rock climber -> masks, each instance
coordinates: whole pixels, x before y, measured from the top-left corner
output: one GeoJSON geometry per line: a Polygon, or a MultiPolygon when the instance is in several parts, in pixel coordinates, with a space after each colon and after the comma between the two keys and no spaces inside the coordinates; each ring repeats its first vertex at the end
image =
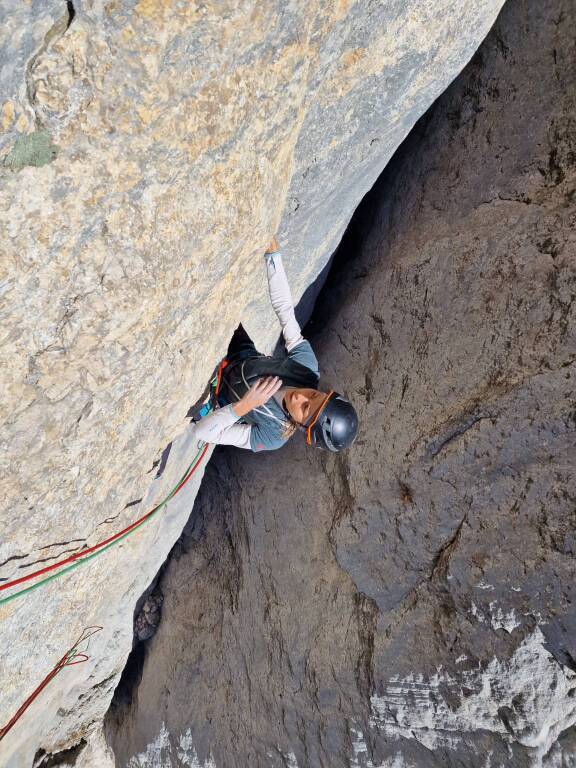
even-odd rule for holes
{"type": "Polygon", "coordinates": [[[201,419],[195,426],[197,436],[205,442],[232,445],[254,451],[273,450],[279,448],[298,430],[305,432],[308,445],[336,452],[348,447],[355,439],[358,428],[358,418],[353,405],[337,391],[324,392],[319,389],[320,376],[318,362],[309,342],[303,338],[294,311],[289,285],[282,261],[282,257],[275,236],[264,254],[271,302],[281,325],[287,353],[284,357],[265,356],[257,351],[251,339],[240,323],[229,344],[218,397],[218,408],[201,419]]]}

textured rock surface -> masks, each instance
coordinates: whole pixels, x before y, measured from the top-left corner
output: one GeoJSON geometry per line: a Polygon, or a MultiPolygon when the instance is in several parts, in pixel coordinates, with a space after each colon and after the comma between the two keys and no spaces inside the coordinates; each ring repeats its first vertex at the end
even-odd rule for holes
{"type": "MultiPolygon", "coordinates": [[[[185,0],[0,0],[1,39],[0,176],[2,375],[1,491],[6,510],[0,529],[0,578],[7,580],[96,541],[132,521],[182,474],[191,445],[183,434],[160,481],[149,489],[151,464],[186,425],[185,418],[241,316],[263,349],[271,349],[278,331],[268,304],[261,254],[274,232],[278,232],[296,300],[322,269],[356,206],[417,118],[466,63],[493,22],[503,0],[378,3],[330,2],[208,3],[185,0]]],[[[181,531],[190,511],[192,493],[171,506],[163,526],[154,525],[88,566],[1,609],[0,722],[5,722],[87,623],[106,625],[92,643],[93,663],[61,674],[27,716],[26,730],[16,727],[2,743],[0,761],[29,766],[36,748],[49,754],[77,743],[101,719],[131,645],[133,608],[181,531]]]]}
{"type": "Polygon", "coordinates": [[[353,449],[337,457],[310,452],[297,442],[274,454],[255,456],[217,448],[187,528],[155,590],[164,597],[159,629],[132,657],[107,723],[119,766],[272,766],[394,768],[573,766],[576,747],[575,475],[576,441],[576,253],[575,4],[510,0],[472,62],[417,126],[356,214],[336,258],[340,265],[323,294],[310,331],[325,380],[348,393],[358,405],[363,429],[353,449]]]}

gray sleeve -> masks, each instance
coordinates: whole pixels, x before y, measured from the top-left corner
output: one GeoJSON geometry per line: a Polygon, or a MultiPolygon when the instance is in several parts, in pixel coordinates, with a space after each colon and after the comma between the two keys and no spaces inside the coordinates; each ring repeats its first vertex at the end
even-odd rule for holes
{"type": "Polygon", "coordinates": [[[304,339],[288,352],[288,357],[307,367],[320,377],[319,366],[318,361],[308,340],[304,339]]]}

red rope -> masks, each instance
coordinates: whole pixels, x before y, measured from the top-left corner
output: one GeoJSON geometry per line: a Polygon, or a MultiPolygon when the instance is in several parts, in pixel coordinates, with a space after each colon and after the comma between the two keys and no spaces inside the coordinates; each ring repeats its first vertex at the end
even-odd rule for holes
{"type": "MultiPolygon", "coordinates": [[[[84,549],[62,560],[54,562],[50,565],[13,580],[0,584],[0,592],[49,572],[82,558],[116,540],[144,522],[148,518],[157,511],[159,504],[144,515],[120,531],[87,549],[84,549]]],[[[202,460],[208,448],[208,444],[206,444],[200,456],[188,473],[172,493],[171,498],[186,484],[202,460]]],[[[221,381],[221,373],[223,369],[229,363],[225,358],[219,365],[217,377],[217,384],[214,395],[218,394],[221,381]]]]}
{"type": "MultiPolygon", "coordinates": [[[[76,652],[78,645],[88,639],[103,628],[95,625],[84,629],[80,637],[56,664],[27,699],[23,703],[7,724],[0,728],[0,742],[42,691],[59,672],[66,666],[71,666],[86,662],[90,658],[83,652],[76,652]]],[[[121,537],[139,525],[157,510],[160,505],[158,505],[143,516],[122,530],[91,547],[74,554],[69,557],[12,581],[0,585],[0,591],[24,582],[88,555],[121,537]]],[[[185,477],[171,494],[170,499],[186,484],[202,460],[208,448],[206,443],[201,454],[185,477]]],[[[229,362],[225,359],[219,364],[215,396],[219,392],[222,371],[229,362]]]]}
{"type": "Polygon", "coordinates": [[[75,650],[80,643],[83,642],[102,629],[100,626],[94,625],[84,629],[80,637],[73,646],[69,649],[21,706],[7,724],[0,729],[0,742],[20,718],[26,710],[53,678],[65,667],[85,662],[89,657],[84,653],[75,654],[75,650]],[[76,657],[80,658],[77,662],[71,660],[76,657]]]}
{"type": "MultiPolygon", "coordinates": [[[[114,541],[138,526],[154,513],[158,509],[158,505],[128,526],[113,535],[89,548],[80,551],[62,560],[18,578],[0,585],[0,592],[7,589],[49,572],[64,565],[84,557],[114,541]]],[[[206,444],[199,458],[190,471],[174,492],[174,496],[188,481],[199,464],[202,460],[208,448],[208,444],[206,444]]]]}

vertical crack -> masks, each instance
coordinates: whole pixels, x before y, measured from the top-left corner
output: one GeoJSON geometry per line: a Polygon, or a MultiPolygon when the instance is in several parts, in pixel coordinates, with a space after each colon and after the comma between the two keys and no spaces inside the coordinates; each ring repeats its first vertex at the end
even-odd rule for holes
{"type": "Polygon", "coordinates": [[[359,591],[354,597],[356,618],[358,630],[359,653],[356,665],[355,674],[357,687],[364,701],[369,703],[374,687],[373,665],[374,661],[374,640],[376,629],[376,622],[379,611],[374,600],[359,591]]]}
{"type": "Polygon", "coordinates": [[[34,114],[35,120],[35,126],[37,130],[41,130],[44,126],[38,111],[36,100],[36,87],[34,79],[34,70],[38,61],[48,48],[52,44],[66,33],[75,18],[76,12],[72,0],[67,0],[66,5],[66,11],[62,17],[57,21],[52,26],[45,35],[41,45],[37,51],[31,58],[26,66],[25,75],[26,92],[29,105],[34,114]]]}
{"type": "Polygon", "coordinates": [[[450,558],[459,541],[464,523],[467,521],[467,514],[465,514],[455,531],[447,542],[445,542],[438,552],[434,560],[428,580],[431,581],[435,579],[445,581],[447,575],[450,558]]]}
{"type": "Polygon", "coordinates": [[[76,11],[72,0],[67,0],[68,21],[67,23],[66,30],[68,30],[74,19],[76,14],[76,11]]]}

